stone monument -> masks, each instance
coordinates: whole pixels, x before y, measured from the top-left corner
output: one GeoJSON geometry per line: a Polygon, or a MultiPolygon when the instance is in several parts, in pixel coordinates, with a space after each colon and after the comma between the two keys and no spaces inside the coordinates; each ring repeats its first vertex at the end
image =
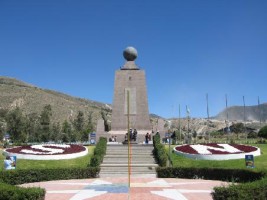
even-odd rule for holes
{"type": "Polygon", "coordinates": [[[124,50],[123,55],[126,60],[125,64],[120,69],[116,71],[115,75],[114,92],[112,113],[111,128],[111,132],[118,131],[127,131],[128,127],[128,99],[127,95],[129,92],[129,111],[130,127],[139,131],[137,132],[144,131],[142,132],[151,131],[151,128],[148,107],[147,91],[145,75],[145,71],[140,69],[135,63],[135,59],[137,58],[137,50],[132,47],[128,47],[124,50]]]}

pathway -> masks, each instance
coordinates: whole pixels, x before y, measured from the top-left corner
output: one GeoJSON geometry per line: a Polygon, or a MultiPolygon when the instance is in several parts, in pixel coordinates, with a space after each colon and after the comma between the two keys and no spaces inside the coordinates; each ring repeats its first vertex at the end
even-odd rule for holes
{"type": "Polygon", "coordinates": [[[45,188],[46,190],[46,195],[45,200],[103,200],[101,199],[110,200],[114,199],[119,200],[140,200],[142,199],[147,200],[151,199],[156,200],[200,200],[212,200],[211,193],[213,191],[213,187],[227,185],[227,182],[195,179],[185,179],[163,178],[150,178],[152,177],[144,178],[132,177],[131,179],[130,190],[128,187],[128,177],[122,177],[120,178],[108,178],[92,179],[70,180],[53,181],[33,183],[23,184],[22,187],[32,187],[30,186],[45,188]]]}

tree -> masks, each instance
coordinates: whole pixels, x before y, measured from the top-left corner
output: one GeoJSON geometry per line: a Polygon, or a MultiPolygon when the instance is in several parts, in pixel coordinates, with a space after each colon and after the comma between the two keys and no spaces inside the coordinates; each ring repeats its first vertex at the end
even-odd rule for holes
{"type": "Polygon", "coordinates": [[[93,116],[93,112],[89,112],[88,117],[87,125],[86,126],[86,130],[89,132],[93,132],[94,131],[93,116]]]}
{"type": "Polygon", "coordinates": [[[40,119],[41,131],[42,132],[41,135],[41,139],[44,143],[45,142],[49,141],[50,137],[50,128],[52,112],[52,108],[51,105],[45,105],[42,112],[41,113],[40,119]]]}
{"type": "Polygon", "coordinates": [[[14,142],[25,142],[26,140],[25,120],[25,118],[22,113],[21,109],[18,107],[16,107],[16,108],[8,113],[6,118],[7,124],[7,131],[10,135],[10,139],[14,142]]]}
{"type": "Polygon", "coordinates": [[[195,144],[197,141],[196,142],[197,137],[197,133],[196,130],[193,130],[192,136],[194,139],[195,144]]]}
{"type": "Polygon", "coordinates": [[[243,123],[235,123],[237,124],[233,124],[230,129],[231,129],[231,131],[237,135],[237,140],[239,137],[239,133],[245,132],[245,127],[243,123]]]}
{"type": "Polygon", "coordinates": [[[232,132],[234,133],[238,133],[236,134],[244,132],[245,128],[243,123],[236,123],[234,124],[230,127],[232,132]]]}
{"type": "Polygon", "coordinates": [[[263,138],[267,139],[267,126],[263,126],[265,127],[262,127],[258,133],[258,136],[263,138]]]}
{"type": "Polygon", "coordinates": [[[41,125],[44,125],[49,126],[50,124],[51,119],[50,119],[52,115],[52,108],[50,104],[49,105],[45,105],[42,112],[41,113],[40,121],[41,125]]]}
{"type": "Polygon", "coordinates": [[[70,137],[72,133],[72,128],[70,122],[69,124],[67,120],[65,120],[62,125],[62,142],[66,143],[69,142],[70,142],[70,137]]]}
{"type": "Polygon", "coordinates": [[[70,138],[72,142],[75,142],[81,140],[83,131],[84,131],[85,124],[84,113],[82,111],[78,111],[78,113],[76,117],[73,122],[74,130],[74,132],[73,130],[70,136],[71,136],[70,138]]]}
{"type": "Polygon", "coordinates": [[[3,138],[6,130],[6,124],[5,120],[0,118],[0,140],[1,142],[3,138]]]}
{"type": "Polygon", "coordinates": [[[57,142],[58,142],[62,139],[61,128],[60,124],[58,121],[57,123],[53,123],[51,133],[51,140],[57,142]]]}
{"type": "Polygon", "coordinates": [[[8,113],[8,110],[6,109],[0,108],[0,118],[4,119],[4,117],[5,119],[8,113]]]}
{"type": "Polygon", "coordinates": [[[92,117],[93,113],[94,112],[89,112],[88,117],[87,124],[85,125],[85,129],[82,131],[81,136],[81,141],[88,141],[89,137],[88,139],[88,134],[94,131],[93,116],[92,117]]]}
{"type": "Polygon", "coordinates": [[[84,128],[85,123],[84,114],[82,111],[78,111],[78,113],[76,119],[74,121],[74,127],[77,132],[81,132],[84,128]]]}
{"type": "Polygon", "coordinates": [[[0,112],[0,140],[1,142],[3,138],[6,131],[6,119],[5,121],[8,111],[9,110],[3,109],[1,107],[0,112]]]}
{"type": "Polygon", "coordinates": [[[27,141],[30,142],[36,142],[40,141],[40,138],[38,137],[40,132],[40,116],[36,113],[31,113],[26,116],[26,127],[27,141]]]}

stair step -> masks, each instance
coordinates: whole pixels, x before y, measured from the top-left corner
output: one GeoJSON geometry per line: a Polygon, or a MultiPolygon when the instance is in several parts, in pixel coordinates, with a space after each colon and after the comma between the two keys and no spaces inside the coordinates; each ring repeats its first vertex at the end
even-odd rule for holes
{"type": "MultiPolygon", "coordinates": [[[[128,170],[126,170],[118,169],[118,171],[106,170],[101,171],[100,173],[104,173],[108,174],[106,173],[119,174],[123,174],[128,173],[128,170]]],[[[133,173],[141,173],[139,174],[143,173],[141,174],[152,173],[157,173],[153,170],[145,170],[147,169],[141,170],[135,170],[131,169],[130,172],[133,173]]]]}
{"type": "MultiPolygon", "coordinates": [[[[118,144],[114,145],[108,145],[107,147],[106,154],[101,165],[100,177],[110,177],[127,176],[129,168],[128,167],[128,154],[129,150],[127,145],[121,145],[118,144]]],[[[133,144],[131,147],[130,152],[131,164],[130,162],[131,175],[146,177],[156,177],[156,173],[155,168],[158,166],[155,161],[153,154],[153,145],[142,145],[133,144]]]]}
{"type": "MultiPolygon", "coordinates": [[[[106,153],[105,158],[128,158],[128,154],[120,154],[116,155],[112,154],[107,154],[106,153]]],[[[133,154],[135,155],[130,154],[131,158],[141,158],[145,157],[143,154],[133,154]]],[[[151,157],[153,158],[153,154],[147,154],[146,157],[151,157]]]]}
{"type": "MultiPolygon", "coordinates": [[[[152,173],[153,174],[145,173],[147,174],[132,173],[131,173],[130,177],[135,177],[150,178],[157,178],[157,175],[152,173]]],[[[117,175],[119,174],[109,174],[103,173],[101,174],[100,172],[99,176],[102,178],[115,177],[119,177],[117,176],[122,177],[128,177],[128,173],[117,175]]]]}
{"type": "Polygon", "coordinates": [[[110,160],[108,161],[112,160],[116,162],[120,161],[124,161],[128,162],[128,160],[135,161],[141,161],[145,160],[148,161],[152,161],[153,163],[154,159],[153,157],[131,157],[129,160],[128,157],[107,157],[103,159],[105,160],[103,161],[108,160],[110,160]]]}
{"type": "MultiPolygon", "coordinates": [[[[132,158],[131,157],[130,162],[134,163],[135,162],[151,162],[149,163],[153,162],[152,163],[156,161],[152,158],[150,157],[146,157],[148,158],[132,158]]],[[[104,162],[115,162],[115,163],[119,162],[119,163],[123,162],[128,163],[129,159],[128,161],[128,158],[120,158],[116,159],[112,158],[107,158],[102,161],[104,162]]]]}
{"type": "MultiPolygon", "coordinates": [[[[104,167],[128,167],[128,162],[127,164],[123,163],[113,164],[103,164],[103,163],[99,166],[104,167]]],[[[131,163],[130,166],[133,167],[156,167],[159,165],[155,164],[150,164],[152,163],[147,164],[143,163],[141,164],[137,164],[131,163]]]]}

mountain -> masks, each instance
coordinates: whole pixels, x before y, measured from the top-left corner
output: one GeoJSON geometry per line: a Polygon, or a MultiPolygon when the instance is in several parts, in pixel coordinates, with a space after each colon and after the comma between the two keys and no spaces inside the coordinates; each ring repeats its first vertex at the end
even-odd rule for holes
{"type": "Polygon", "coordinates": [[[50,90],[40,88],[13,78],[6,77],[0,76],[0,109],[5,109],[9,110],[19,106],[25,114],[36,113],[40,114],[44,106],[50,104],[52,108],[52,120],[55,121],[62,122],[67,119],[76,117],[78,111],[83,111],[86,117],[90,112],[93,112],[93,118],[95,121],[101,117],[101,110],[105,110],[108,115],[111,115],[111,106],[107,104],[102,103],[85,99],[73,97],[62,93],[50,90]]]}
{"type": "MultiPolygon", "coordinates": [[[[43,89],[16,79],[0,76],[0,110],[5,109],[9,110],[15,108],[16,106],[20,107],[25,114],[35,113],[40,114],[44,107],[46,105],[50,104],[52,108],[52,121],[57,122],[62,122],[71,118],[75,118],[78,112],[79,111],[83,111],[86,117],[91,111],[93,114],[93,119],[96,124],[97,119],[102,119],[101,110],[104,110],[107,115],[106,118],[110,122],[112,109],[110,104],[103,103],[85,99],[75,97],[51,90],[43,89]]],[[[244,117],[244,110],[243,106],[233,106],[221,112],[209,121],[199,118],[200,119],[192,118],[190,120],[190,129],[196,130],[197,133],[201,133],[209,131],[214,131],[219,130],[225,127],[225,121],[227,113],[230,121],[243,121],[244,117]]],[[[246,121],[259,120],[259,107],[261,111],[262,121],[267,121],[267,102],[258,106],[246,106],[246,121]]],[[[151,123],[155,127],[159,118],[166,120],[163,118],[154,114],[150,114],[151,123]]],[[[188,120],[186,119],[181,119],[180,121],[182,129],[187,130],[188,120]]],[[[176,128],[179,127],[179,119],[168,119],[172,121],[172,126],[176,128]]]]}
{"type": "Polygon", "coordinates": [[[231,121],[244,121],[244,109],[245,111],[245,120],[248,121],[260,121],[260,119],[265,122],[267,119],[267,103],[265,103],[263,104],[251,106],[247,106],[246,105],[245,110],[243,106],[233,106],[228,108],[224,110],[214,117],[215,119],[219,120],[223,120],[227,119],[227,112],[228,114],[228,119],[231,121]]]}

